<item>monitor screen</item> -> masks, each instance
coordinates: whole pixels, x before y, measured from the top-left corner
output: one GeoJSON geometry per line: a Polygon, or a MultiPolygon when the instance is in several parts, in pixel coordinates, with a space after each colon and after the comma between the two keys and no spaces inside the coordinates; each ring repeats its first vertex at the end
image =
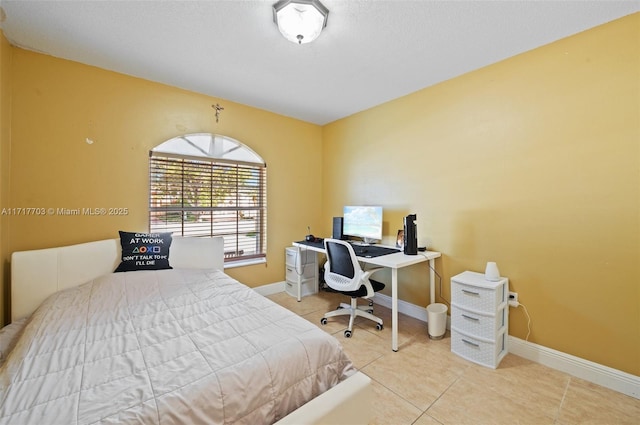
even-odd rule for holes
{"type": "Polygon", "coordinates": [[[381,206],[345,206],[343,210],[343,235],[348,236],[361,237],[366,241],[373,240],[382,240],[383,211],[381,206]]]}

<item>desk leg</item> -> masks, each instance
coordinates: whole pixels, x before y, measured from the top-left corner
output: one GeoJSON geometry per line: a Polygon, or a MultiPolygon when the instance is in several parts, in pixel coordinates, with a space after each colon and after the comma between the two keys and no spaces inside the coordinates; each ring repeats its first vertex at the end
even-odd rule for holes
{"type": "Polygon", "coordinates": [[[392,350],[397,353],[398,350],[398,272],[397,268],[391,268],[392,280],[392,350]]]}
{"type": "Polygon", "coordinates": [[[435,259],[430,259],[429,261],[430,271],[429,276],[430,282],[429,280],[430,288],[430,303],[434,303],[436,302],[435,291],[435,259]]]}

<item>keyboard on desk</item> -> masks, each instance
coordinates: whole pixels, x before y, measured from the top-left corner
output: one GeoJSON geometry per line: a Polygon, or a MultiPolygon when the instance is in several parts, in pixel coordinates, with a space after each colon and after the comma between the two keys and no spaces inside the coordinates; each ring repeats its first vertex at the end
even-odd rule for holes
{"type": "Polygon", "coordinates": [[[380,246],[372,245],[366,245],[352,244],[356,256],[363,257],[377,257],[391,254],[400,252],[398,249],[380,246]]]}
{"type": "MultiPolygon", "coordinates": [[[[370,258],[382,256],[400,252],[399,249],[374,245],[364,245],[357,243],[351,243],[351,247],[352,246],[356,255],[357,256],[370,258]]],[[[298,241],[297,244],[323,249],[324,247],[323,239],[317,239],[313,241],[298,241]]]]}

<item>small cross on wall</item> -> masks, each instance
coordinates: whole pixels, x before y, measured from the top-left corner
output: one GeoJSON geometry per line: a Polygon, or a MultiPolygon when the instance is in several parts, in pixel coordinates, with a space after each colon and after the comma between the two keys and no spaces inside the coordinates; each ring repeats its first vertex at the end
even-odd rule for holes
{"type": "Polygon", "coordinates": [[[221,106],[217,103],[211,107],[215,109],[215,113],[216,123],[220,122],[219,121],[220,114],[224,109],[225,108],[221,106]]]}

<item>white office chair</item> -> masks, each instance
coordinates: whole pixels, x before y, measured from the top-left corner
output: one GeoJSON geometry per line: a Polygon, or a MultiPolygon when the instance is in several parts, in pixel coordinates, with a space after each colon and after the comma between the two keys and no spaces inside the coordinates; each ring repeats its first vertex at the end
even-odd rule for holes
{"type": "Polygon", "coordinates": [[[345,338],[351,337],[355,317],[364,317],[377,323],[376,327],[379,331],[383,329],[383,321],[372,314],[373,310],[373,303],[370,298],[386,286],[382,283],[369,279],[370,275],[383,268],[375,268],[364,271],[360,266],[353,248],[348,242],[335,239],[324,239],[325,252],[327,256],[324,278],[329,287],[352,298],[350,304],[343,303],[335,310],[325,313],[320,323],[325,325],[328,318],[343,315],[350,315],[348,328],[344,333],[345,338]],[[370,300],[368,306],[357,306],[357,298],[364,298],[370,300]]]}

